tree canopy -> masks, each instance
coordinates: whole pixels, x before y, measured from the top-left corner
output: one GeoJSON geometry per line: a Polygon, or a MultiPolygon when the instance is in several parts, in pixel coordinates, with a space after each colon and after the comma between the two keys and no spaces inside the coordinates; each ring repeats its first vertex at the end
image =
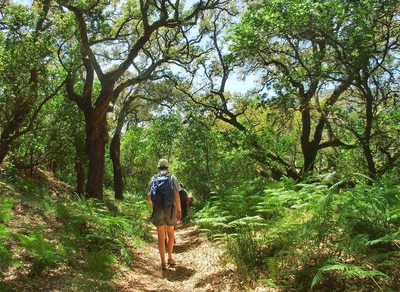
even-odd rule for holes
{"type": "Polygon", "coordinates": [[[1,128],[0,159],[17,167],[33,170],[37,167],[49,168],[69,182],[76,182],[78,194],[102,199],[104,189],[112,188],[121,200],[126,186],[140,192],[159,157],[165,157],[175,162],[176,172],[207,200],[215,189],[225,188],[259,176],[277,180],[287,177],[299,181],[314,175],[333,173],[352,181],[351,174],[362,173],[371,181],[396,169],[399,162],[398,138],[399,106],[398,92],[399,10],[397,1],[268,1],[238,2],[212,0],[186,3],[179,1],[89,1],[73,2],[34,1],[31,7],[9,4],[1,7],[1,128]],[[255,80],[255,86],[240,92],[231,91],[230,85],[235,78],[255,80]],[[235,161],[242,166],[227,173],[225,165],[235,161]],[[56,155],[65,158],[57,162],[56,155]]]}
{"type": "Polygon", "coordinates": [[[91,273],[97,273],[105,287],[112,287],[113,268],[124,269],[133,263],[137,240],[148,239],[149,208],[144,194],[150,178],[157,170],[157,162],[161,157],[169,160],[170,170],[195,198],[190,217],[211,238],[225,241],[226,259],[236,263],[236,274],[253,280],[263,278],[268,285],[304,291],[334,283],[337,291],[350,287],[343,279],[358,277],[380,287],[399,288],[399,261],[400,88],[399,84],[400,6],[399,0],[256,0],[252,1],[206,0],[194,1],[168,0],[34,0],[31,4],[0,0],[0,280],[17,265],[34,273],[67,265],[85,274],[83,287],[100,287],[91,273]],[[25,209],[38,225],[26,224],[25,209]],[[22,225],[10,223],[10,214],[16,214],[22,225]]]}

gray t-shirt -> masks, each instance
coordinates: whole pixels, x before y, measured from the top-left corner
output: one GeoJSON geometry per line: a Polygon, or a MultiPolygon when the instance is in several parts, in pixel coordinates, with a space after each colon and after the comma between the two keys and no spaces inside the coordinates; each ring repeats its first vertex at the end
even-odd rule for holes
{"type": "MultiPolygon", "coordinates": [[[[178,180],[175,176],[171,174],[171,180],[173,185],[174,191],[175,192],[179,192],[181,189],[180,184],[178,180]]],[[[150,181],[148,185],[146,193],[147,193],[147,196],[150,196],[151,187],[153,183],[154,176],[153,176],[150,181]]],[[[161,170],[160,172],[159,170],[159,174],[170,174],[169,172],[165,170],[161,170]]]]}

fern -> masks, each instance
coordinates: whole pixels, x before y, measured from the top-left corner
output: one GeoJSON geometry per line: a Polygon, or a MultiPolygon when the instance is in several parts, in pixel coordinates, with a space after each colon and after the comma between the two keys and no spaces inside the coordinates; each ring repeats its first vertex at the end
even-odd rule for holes
{"type": "Polygon", "coordinates": [[[378,266],[381,267],[394,267],[400,264],[400,260],[399,255],[400,257],[400,252],[398,251],[390,251],[388,252],[381,252],[374,255],[369,258],[370,261],[378,262],[378,266]]]}
{"type": "Polygon", "coordinates": [[[12,237],[12,233],[9,231],[7,227],[1,224],[0,225],[0,279],[3,274],[1,273],[4,271],[11,265],[13,261],[11,252],[10,251],[10,247],[8,243],[9,239],[12,237]]]}
{"type": "Polygon", "coordinates": [[[243,229],[244,230],[240,233],[232,235],[228,238],[229,241],[227,245],[228,254],[233,258],[238,268],[239,272],[242,276],[246,278],[250,276],[255,278],[259,272],[266,266],[266,258],[267,260],[266,250],[264,246],[265,238],[256,232],[243,229]]]}
{"type": "Polygon", "coordinates": [[[13,235],[11,231],[4,225],[2,223],[13,218],[10,214],[12,210],[13,202],[12,200],[2,195],[0,198],[0,278],[2,275],[2,271],[6,270],[13,262],[12,256],[10,250],[9,241],[13,235]]]}
{"type": "Polygon", "coordinates": [[[283,287],[282,286],[278,286],[273,280],[269,279],[261,279],[256,281],[261,283],[268,284],[266,285],[270,288],[278,289],[283,287]]]}
{"type": "Polygon", "coordinates": [[[40,226],[36,226],[30,236],[21,234],[16,234],[16,237],[20,240],[21,244],[26,250],[33,258],[33,263],[31,268],[31,272],[34,273],[39,272],[45,268],[55,266],[60,263],[62,263],[65,256],[65,250],[61,244],[56,244],[44,238],[40,226]]]}
{"type": "Polygon", "coordinates": [[[85,258],[85,268],[89,275],[95,278],[104,279],[102,280],[107,280],[112,278],[114,274],[114,270],[113,269],[112,264],[118,262],[114,255],[110,252],[105,251],[101,250],[94,253],[86,253],[85,258]]]}
{"type": "Polygon", "coordinates": [[[365,250],[368,244],[369,240],[369,235],[367,234],[359,234],[357,235],[351,239],[349,246],[349,251],[352,252],[356,252],[360,253],[361,252],[365,252],[365,250]]]}
{"type": "Polygon", "coordinates": [[[248,217],[240,218],[230,222],[226,225],[229,228],[233,228],[248,227],[252,227],[252,228],[256,227],[260,228],[268,226],[267,225],[266,220],[259,216],[251,216],[253,217],[248,217]]]}
{"type": "Polygon", "coordinates": [[[13,205],[14,205],[13,201],[9,198],[4,196],[0,196],[0,223],[4,222],[4,221],[12,219],[11,213],[13,205]]]}
{"type": "Polygon", "coordinates": [[[239,272],[246,276],[256,277],[258,269],[268,270],[272,281],[286,281],[290,278],[296,281],[295,285],[301,286],[305,283],[315,285],[323,280],[325,273],[332,271],[340,272],[344,277],[366,276],[372,278],[379,276],[387,276],[389,269],[378,271],[376,267],[386,268],[397,263],[388,256],[398,254],[391,251],[398,246],[399,231],[396,227],[399,223],[400,200],[394,188],[389,186],[382,187],[378,182],[373,186],[359,184],[351,189],[338,189],[339,183],[335,185],[332,177],[329,181],[322,177],[319,182],[295,184],[284,181],[270,189],[266,184],[262,191],[248,186],[225,191],[217,196],[196,215],[201,227],[208,230],[215,238],[227,240],[229,253],[240,268],[239,272]],[[358,265],[354,266],[333,263],[325,264],[327,259],[339,257],[352,257],[358,265]],[[258,257],[249,257],[257,247],[262,247],[259,253],[263,255],[262,265],[258,266],[253,263],[258,257]],[[244,236],[252,229],[254,233],[252,238],[244,236]],[[252,191],[245,193],[246,188],[252,191]],[[244,267],[250,272],[245,273],[244,267]],[[323,266],[316,271],[317,266],[323,266]],[[240,241],[241,247],[237,246],[240,241]]]}
{"type": "Polygon", "coordinates": [[[224,217],[219,217],[213,218],[208,217],[206,218],[196,219],[195,221],[199,226],[201,229],[205,229],[209,230],[213,233],[219,233],[220,230],[223,230],[228,228],[228,226],[225,222],[229,221],[228,220],[228,218],[224,217]]]}
{"type": "Polygon", "coordinates": [[[366,244],[371,246],[376,245],[382,243],[390,243],[395,245],[400,251],[400,247],[396,241],[397,240],[400,238],[400,229],[395,232],[387,234],[379,238],[372,240],[367,241],[366,244]]]}
{"type": "Polygon", "coordinates": [[[359,234],[367,234],[371,240],[373,240],[383,236],[383,235],[391,233],[390,218],[391,214],[388,202],[386,199],[384,194],[376,187],[361,186],[363,187],[358,187],[350,191],[345,191],[342,204],[344,208],[338,219],[340,224],[343,226],[345,234],[347,234],[350,238],[358,235],[359,234]]]}
{"type": "Polygon", "coordinates": [[[372,277],[388,277],[387,275],[379,271],[373,270],[367,270],[361,266],[356,266],[345,264],[337,264],[327,264],[318,269],[316,274],[313,279],[311,285],[311,289],[318,283],[322,281],[324,273],[332,271],[340,271],[343,277],[368,277],[374,280],[374,281],[378,286],[381,291],[383,291],[372,277]]]}
{"type": "Polygon", "coordinates": [[[267,265],[269,274],[271,278],[275,278],[277,277],[278,263],[277,259],[274,257],[269,257],[267,260],[267,265]]]}

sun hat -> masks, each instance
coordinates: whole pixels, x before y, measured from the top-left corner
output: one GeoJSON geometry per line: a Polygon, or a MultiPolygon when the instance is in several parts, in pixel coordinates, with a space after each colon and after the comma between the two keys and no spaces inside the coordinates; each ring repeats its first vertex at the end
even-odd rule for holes
{"type": "Polygon", "coordinates": [[[158,163],[158,168],[168,168],[168,160],[166,159],[160,159],[158,163]]]}

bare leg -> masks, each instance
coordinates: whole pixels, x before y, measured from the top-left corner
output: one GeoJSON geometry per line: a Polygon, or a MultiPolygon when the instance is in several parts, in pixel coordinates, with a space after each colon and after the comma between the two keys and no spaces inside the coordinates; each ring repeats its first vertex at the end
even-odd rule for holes
{"type": "Polygon", "coordinates": [[[167,246],[168,258],[169,262],[173,262],[174,261],[172,255],[174,244],[174,226],[167,226],[168,239],[167,246]]]}
{"type": "Polygon", "coordinates": [[[166,249],[165,244],[165,236],[166,234],[165,229],[165,225],[160,225],[162,226],[157,226],[158,243],[158,247],[160,255],[162,265],[166,265],[165,254],[166,249]]]}
{"type": "Polygon", "coordinates": [[[167,229],[167,225],[165,225],[165,245],[167,250],[167,242],[168,238],[167,229]]]}

